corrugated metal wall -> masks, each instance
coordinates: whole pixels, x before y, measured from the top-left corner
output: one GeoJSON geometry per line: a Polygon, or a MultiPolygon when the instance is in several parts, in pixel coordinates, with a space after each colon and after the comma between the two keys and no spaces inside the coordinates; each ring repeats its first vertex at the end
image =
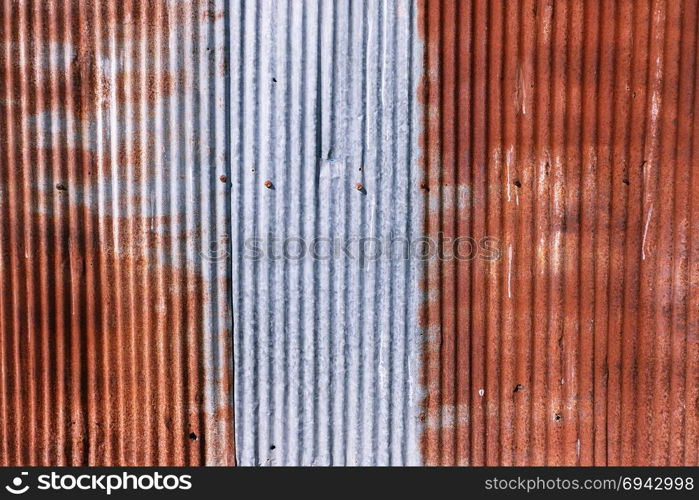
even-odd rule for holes
{"type": "Polygon", "coordinates": [[[63,1],[2,0],[0,4],[0,414],[0,464],[232,464],[234,399],[237,462],[247,465],[396,464],[699,464],[699,242],[696,143],[699,2],[660,0],[253,0],[63,1]]]}
{"type": "Polygon", "coordinates": [[[85,1],[3,0],[0,13],[0,271],[0,465],[159,464],[225,464],[233,462],[230,372],[231,322],[228,261],[218,255],[216,246],[229,231],[227,185],[219,179],[227,174],[226,153],[225,32],[223,1],[85,1]]]}
{"type": "Polygon", "coordinates": [[[421,233],[420,200],[418,189],[417,142],[420,120],[414,97],[420,77],[421,53],[416,34],[416,13],[413,1],[288,1],[259,0],[231,4],[231,43],[232,139],[234,287],[237,456],[241,464],[418,464],[418,354],[420,332],[417,327],[419,269],[406,259],[372,258],[377,252],[367,251],[365,260],[359,257],[358,238],[413,237],[421,233]],[[351,241],[349,254],[329,248],[338,241],[343,248],[351,241]]]}
{"type": "Polygon", "coordinates": [[[699,172],[697,168],[697,2],[653,0],[581,1],[570,0],[474,1],[420,0],[420,32],[426,41],[426,80],[421,98],[426,106],[424,166],[430,191],[427,234],[497,236],[503,252],[499,261],[430,262],[423,326],[430,332],[424,359],[426,430],[422,438],[423,458],[428,464],[690,464],[698,464],[699,312],[699,172]],[[460,206],[454,192],[467,192],[467,201],[460,206]]]}

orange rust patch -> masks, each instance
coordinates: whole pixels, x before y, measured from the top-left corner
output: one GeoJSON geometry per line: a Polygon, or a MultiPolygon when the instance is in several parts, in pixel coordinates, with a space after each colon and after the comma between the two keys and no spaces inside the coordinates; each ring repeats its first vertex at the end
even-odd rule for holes
{"type": "Polygon", "coordinates": [[[208,446],[218,449],[218,438],[232,439],[232,431],[219,421],[222,430],[215,437],[206,435],[221,415],[205,416],[203,351],[201,341],[206,284],[195,267],[187,263],[186,246],[203,238],[199,226],[187,234],[182,215],[151,215],[151,195],[138,189],[118,189],[127,180],[145,187],[156,180],[153,159],[161,157],[153,133],[154,105],[160,99],[185,93],[182,72],[172,73],[154,66],[158,50],[168,51],[170,33],[182,26],[188,6],[180,3],[176,11],[168,11],[164,2],[6,2],[0,8],[0,120],[8,125],[0,141],[0,213],[0,272],[5,278],[0,285],[0,392],[0,464],[9,465],[198,465],[205,462],[208,446]],[[111,125],[115,113],[120,127],[133,127],[133,138],[111,125]],[[97,137],[99,117],[111,137],[97,137]],[[113,216],[114,208],[133,217],[113,216]],[[125,115],[126,107],[134,111],[133,120],[125,115]],[[107,207],[98,213],[98,197],[107,207]],[[109,187],[98,192],[98,181],[109,187]],[[114,174],[120,183],[111,186],[114,174]]]}
{"type": "Polygon", "coordinates": [[[2,203],[3,213],[10,214],[1,231],[9,237],[1,248],[0,265],[12,276],[3,286],[1,336],[3,365],[14,368],[3,377],[2,405],[15,400],[15,407],[24,411],[8,411],[3,422],[4,465],[198,464],[203,463],[204,424],[195,409],[202,407],[203,368],[200,347],[204,285],[200,276],[157,259],[157,249],[169,259],[185,249],[173,247],[191,239],[151,233],[150,226],[171,227],[169,218],[126,219],[95,215],[86,206],[70,206],[70,193],[23,191],[8,179],[6,170],[1,181],[13,198],[2,203]],[[25,196],[45,199],[52,213],[22,212],[25,196]],[[185,437],[193,431],[203,437],[194,443],[185,437]],[[51,375],[35,379],[29,373],[51,375]]]}
{"type": "Polygon", "coordinates": [[[699,462],[697,405],[699,390],[696,304],[699,296],[689,283],[699,272],[699,232],[694,215],[699,192],[694,151],[699,85],[696,71],[697,3],[538,1],[508,2],[419,0],[418,32],[425,41],[425,74],[418,91],[426,113],[422,138],[427,235],[493,235],[502,243],[499,262],[429,262],[424,283],[426,298],[419,321],[427,334],[423,357],[423,458],[428,464],[523,465],[695,465],[699,462]],[[456,186],[464,186],[469,198],[461,204],[456,186]]]}

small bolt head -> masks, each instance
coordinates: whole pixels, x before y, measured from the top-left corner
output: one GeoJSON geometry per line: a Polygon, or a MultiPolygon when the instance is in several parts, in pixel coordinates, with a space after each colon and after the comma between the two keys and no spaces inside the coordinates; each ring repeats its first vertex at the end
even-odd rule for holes
{"type": "Polygon", "coordinates": [[[264,186],[269,189],[271,189],[273,187],[273,183],[269,180],[267,180],[264,182],[264,186]]]}
{"type": "Polygon", "coordinates": [[[356,186],[355,186],[358,191],[363,191],[364,189],[364,188],[363,184],[359,183],[357,183],[356,186]]]}

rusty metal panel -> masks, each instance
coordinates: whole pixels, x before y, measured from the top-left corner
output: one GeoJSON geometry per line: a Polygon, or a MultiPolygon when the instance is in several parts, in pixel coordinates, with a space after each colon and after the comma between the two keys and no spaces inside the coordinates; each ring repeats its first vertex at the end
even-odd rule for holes
{"type": "Polygon", "coordinates": [[[375,258],[375,249],[359,255],[359,240],[371,245],[392,237],[408,241],[422,235],[422,202],[417,180],[422,174],[417,164],[420,117],[415,97],[422,70],[421,44],[417,36],[416,5],[412,0],[381,1],[329,0],[254,0],[231,3],[231,76],[233,265],[236,437],[238,462],[245,465],[419,464],[419,358],[420,332],[418,325],[420,266],[407,259],[375,258]]]}
{"type": "Polygon", "coordinates": [[[430,236],[494,236],[501,242],[499,260],[429,261],[422,326],[428,332],[423,369],[425,423],[420,446],[427,464],[698,465],[699,312],[699,172],[695,150],[697,139],[697,46],[698,6],[697,1],[632,0],[580,2],[576,0],[465,1],[419,0],[420,35],[425,39],[425,76],[421,96],[426,124],[422,159],[429,199],[425,233],[430,236]],[[458,192],[464,192],[467,200],[460,205],[458,192]]]}
{"type": "Polygon", "coordinates": [[[0,275],[0,465],[69,465],[230,464],[233,458],[229,264],[216,250],[229,231],[226,147],[225,24],[224,1],[175,0],[170,1],[4,0],[0,5],[0,275]]]}

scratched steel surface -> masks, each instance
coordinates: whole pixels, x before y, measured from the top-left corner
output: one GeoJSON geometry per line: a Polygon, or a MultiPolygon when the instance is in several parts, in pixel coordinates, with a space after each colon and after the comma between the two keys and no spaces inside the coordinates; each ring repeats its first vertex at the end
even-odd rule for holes
{"type": "Polygon", "coordinates": [[[427,464],[556,464],[605,465],[698,464],[699,344],[699,172],[696,150],[699,131],[697,62],[698,6],[697,1],[631,0],[582,2],[577,0],[467,1],[419,0],[420,37],[424,37],[426,74],[420,100],[425,106],[426,129],[421,164],[426,171],[430,201],[426,221],[427,235],[494,235],[501,240],[501,258],[493,262],[430,261],[427,271],[428,300],[424,306],[422,326],[428,331],[423,368],[425,426],[420,449],[427,464]],[[463,205],[454,192],[468,194],[463,205]]]}
{"type": "Polygon", "coordinates": [[[153,1],[3,0],[0,4],[0,330],[0,465],[67,465],[230,464],[233,460],[229,278],[228,263],[216,246],[229,231],[226,174],[225,24],[222,1],[153,1]]]}
{"type": "Polygon", "coordinates": [[[417,140],[421,125],[416,99],[422,64],[421,45],[417,36],[416,7],[413,1],[345,0],[258,0],[231,3],[231,96],[232,222],[236,437],[238,463],[245,465],[419,464],[419,350],[421,333],[418,324],[420,266],[406,259],[370,258],[378,252],[366,252],[367,259],[358,258],[357,243],[331,257],[328,240],[319,240],[315,260],[310,254],[313,238],[337,239],[343,244],[355,238],[418,237],[422,232],[421,207],[417,140]],[[301,258],[300,238],[307,243],[307,254],[301,258]],[[282,256],[284,242],[288,242],[287,257],[282,256]]]}

